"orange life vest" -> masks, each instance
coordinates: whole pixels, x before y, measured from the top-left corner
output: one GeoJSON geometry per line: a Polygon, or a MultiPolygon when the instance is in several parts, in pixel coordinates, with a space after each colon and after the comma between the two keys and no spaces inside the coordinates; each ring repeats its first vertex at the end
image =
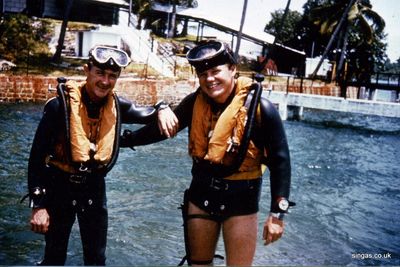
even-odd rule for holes
{"type": "MultiPolygon", "coordinates": [[[[231,102],[221,114],[213,114],[206,95],[201,90],[196,98],[194,105],[191,128],[189,139],[189,154],[193,157],[206,160],[216,164],[230,165],[236,156],[242,140],[247,119],[247,107],[244,105],[252,83],[251,79],[240,77],[236,80],[235,91],[235,95],[231,102]]],[[[253,179],[262,176],[261,160],[263,155],[261,150],[257,148],[252,140],[250,140],[249,146],[243,162],[236,173],[224,179],[234,180],[253,179]]]]}
{"type": "Polygon", "coordinates": [[[107,96],[107,101],[101,109],[100,114],[98,119],[89,118],[87,110],[82,100],[82,89],[86,82],[78,83],[70,80],[66,84],[66,95],[69,100],[70,143],[71,159],[67,159],[65,155],[65,145],[60,142],[56,143],[55,155],[48,159],[48,163],[57,167],[66,172],[72,173],[76,172],[76,166],[81,163],[94,162],[99,166],[104,166],[110,161],[113,155],[113,150],[115,138],[117,115],[116,106],[114,98],[114,91],[107,96]]]}

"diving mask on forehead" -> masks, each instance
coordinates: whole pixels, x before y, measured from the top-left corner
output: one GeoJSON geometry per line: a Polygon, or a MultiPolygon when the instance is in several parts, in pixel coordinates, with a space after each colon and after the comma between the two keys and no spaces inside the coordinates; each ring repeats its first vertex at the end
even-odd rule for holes
{"type": "Polygon", "coordinates": [[[195,47],[188,51],[186,57],[191,65],[195,68],[197,72],[202,72],[216,66],[221,65],[228,63],[233,64],[237,64],[236,58],[234,56],[232,50],[228,46],[228,45],[222,42],[212,40],[214,41],[209,41],[199,45],[195,47]]]}
{"type": "Polygon", "coordinates": [[[101,64],[105,64],[107,63],[114,66],[114,62],[120,68],[128,66],[130,62],[130,59],[127,53],[122,50],[115,48],[104,46],[95,46],[89,53],[89,58],[90,58],[94,59],[97,63],[101,64]]]}

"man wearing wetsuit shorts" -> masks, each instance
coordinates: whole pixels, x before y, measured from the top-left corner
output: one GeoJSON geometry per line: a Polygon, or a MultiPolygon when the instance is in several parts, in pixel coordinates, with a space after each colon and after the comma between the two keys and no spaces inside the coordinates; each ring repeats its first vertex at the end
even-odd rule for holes
{"type": "Polygon", "coordinates": [[[119,143],[121,123],[147,123],[159,120],[161,134],[167,137],[177,124],[177,119],[171,110],[151,107],[137,107],[127,100],[116,95],[114,88],[122,69],[130,63],[130,57],[122,50],[105,46],[95,46],[89,53],[89,60],[84,66],[86,81],[80,83],[72,81],[59,81],[58,96],[51,99],[45,105],[43,115],[37,129],[31,149],[28,168],[28,187],[32,213],[30,221],[33,232],[45,234],[46,243],[44,257],[40,265],[64,265],[66,260],[68,243],[72,227],[77,216],[80,230],[85,265],[105,265],[106,258],[105,254],[107,237],[108,217],[106,200],[105,177],[115,164],[119,151],[119,143]]]}
{"type": "MultiPolygon", "coordinates": [[[[259,204],[264,163],[270,170],[271,203],[270,213],[264,224],[263,237],[266,245],[279,239],[284,231],[283,215],[288,211],[291,174],[290,156],[284,128],[278,112],[272,103],[263,97],[255,103],[251,104],[257,92],[251,79],[243,77],[237,78],[237,63],[232,51],[225,43],[217,41],[208,41],[197,46],[190,50],[187,55],[189,62],[196,70],[200,86],[197,90],[184,98],[174,111],[179,120],[179,130],[189,127],[189,153],[193,160],[192,171],[192,180],[189,188],[185,193],[187,201],[183,206],[187,260],[190,265],[208,265],[212,264],[220,232],[222,232],[225,245],[227,265],[252,265],[256,247],[259,204]],[[246,126],[252,109],[255,115],[251,121],[254,126],[250,132],[246,126]]],[[[150,124],[134,132],[125,131],[121,146],[135,146],[148,144],[165,139],[158,132],[155,124],[150,124]]]]}

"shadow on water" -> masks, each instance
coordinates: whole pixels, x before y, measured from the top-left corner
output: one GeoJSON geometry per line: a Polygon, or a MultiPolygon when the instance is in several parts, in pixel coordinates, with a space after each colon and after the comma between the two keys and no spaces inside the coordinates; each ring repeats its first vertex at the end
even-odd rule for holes
{"type": "MultiPolygon", "coordinates": [[[[330,112],[306,112],[303,122],[286,121],[285,125],[292,158],[292,181],[291,198],[298,204],[285,219],[285,233],[281,240],[267,247],[262,246],[262,227],[269,210],[269,181],[265,173],[259,220],[259,236],[254,265],[399,265],[400,229],[400,185],[399,174],[400,120],[330,112]]],[[[184,252],[180,212],[177,208],[181,201],[183,192],[190,182],[190,171],[191,161],[187,153],[187,131],[173,139],[131,150],[122,148],[116,165],[106,178],[109,210],[109,224],[107,254],[107,265],[177,265],[184,252]]],[[[43,236],[30,232],[28,221],[31,212],[26,204],[19,204],[19,200],[26,190],[26,172],[30,146],[42,111],[42,105],[32,104],[0,104],[0,180],[0,264],[5,265],[32,265],[42,257],[44,243],[43,236]]],[[[82,255],[78,228],[75,224],[71,237],[68,252],[67,265],[82,265],[82,255]]],[[[223,255],[223,245],[219,242],[218,252],[223,255]]],[[[216,260],[215,265],[225,264],[220,260],[216,260]]]]}

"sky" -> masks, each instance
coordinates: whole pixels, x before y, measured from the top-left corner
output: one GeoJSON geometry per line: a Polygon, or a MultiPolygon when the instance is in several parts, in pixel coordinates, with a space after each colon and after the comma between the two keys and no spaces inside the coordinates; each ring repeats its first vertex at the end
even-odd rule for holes
{"type": "MultiPolygon", "coordinates": [[[[391,61],[394,62],[400,58],[400,0],[370,0],[374,10],[384,19],[386,24],[385,31],[387,34],[387,40],[388,46],[386,52],[391,61]]],[[[190,11],[214,21],[238,29],[240,24],[244,0],[198,0],[198,7],[190,11]]],[[[243,31],[247,32],[263,34],[264,27],[271,18],[270,13],[278,9],[284,9],[287,2],[286,0],[248,0],[245,22],[243,31]]],[[[307,0],[291,0],[290,9],[298,11],[302,13],[302,7],[307,0]]]]}

